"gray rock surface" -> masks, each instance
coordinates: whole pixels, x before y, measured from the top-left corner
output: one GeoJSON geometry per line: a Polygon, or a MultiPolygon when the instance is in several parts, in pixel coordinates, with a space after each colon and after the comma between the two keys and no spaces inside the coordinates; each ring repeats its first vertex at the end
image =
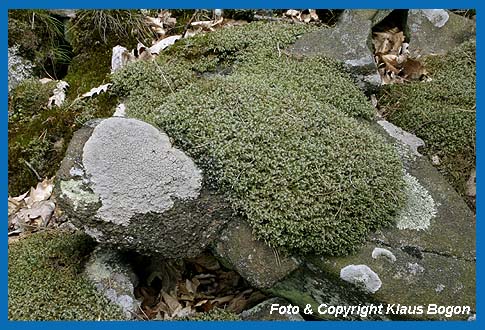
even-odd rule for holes
{"type": "Polygon", "coordinates": [[[18,46],[8,47],[8,90],[9,92],[24,80],[32,77],[33,64],[29,61],[20,56],[18,46]]]}
{"type": "Polygon", "coordinates": [[[231,210],[221,197],[205,188],[202,183],[202,174],[191,159],[178,149],[172,147],[167,135],[148,124],[138,120],[112,117],[107,119],[92,121],[75,133],[57,175],[56,190],[59,204],[74,224],[101,243],[109,243],[125,249],[132,249],[145,254],[161,255],[169,258],[192,257],[198,255],[216,236],[221,226],[231,218],[231,210]]]}
{"type": "Polygon", "coordinates": [[[134,288],[138,283],[138,278],[124,258],[120,255],[118,251],[97,247],[93,252],[85,267],[85,273],[99,291],[113,303],[121,307],[125,313],[127,319],[133,319],[138,311],[140,304],[134,296],[134,288]]]}
{"type": "Polygon", "coordinates": [[[474,38],[476,33],[475,21],[442,9],[415,9],[410,11],[409,9],[407,23],[410,40],[409,45],[409,51],[414,56],[436,54],[444,54],[467,40],[474,38]]]}
{"type": "Polygon", "coordinates": [[[220,238],[213,244],[213,252],[227,267],[235,270],[252,285],[262,289],[270,287],[298,268],[298,262],[293,258],[287,256],[272,249],[263,242],[256,239],[252,233],[251,229],[247,223],[243,221],[237,222],[233,220],[221,234],[220,238]]]}
{"type": "Polygon", "coordinates": [[[372,27],[388,15],[391,11],[365,10],[345,10],[342,14],[336,26],[332,28],[325,28],[302,36],[289,50],[291,54],[309,56],[316,55],[328,57],[341,61],[349,68],[351,73],[355,76],[360,88],[373,90],[381,84],[381,80],[379,75],[373,58],[371,42],[372,32],[372,27]]]}

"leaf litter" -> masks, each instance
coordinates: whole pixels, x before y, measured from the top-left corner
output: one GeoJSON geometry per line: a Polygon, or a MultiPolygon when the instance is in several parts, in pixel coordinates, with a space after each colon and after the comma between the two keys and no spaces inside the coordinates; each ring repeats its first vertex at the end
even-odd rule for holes
{"type": "Polygon", "coordinates": [[[56,205],[52,197],[54,177],[50,179],[45,179],[41,182],[39,182],[35,188],[32,186],[30,190],[19,196],[13,197],[8,196],[8,236],[10,236],[33,232],[48,226],[56,208],[56,205]]]}
{"type": "Polygon", "coordinates": [[[378,71],[381,77],[383,85],[387,84],[400,83],[413,80],[429,80],[428,72],[419,59],[412,57],[409,51],[409,45],[403,31],[396,27],[392,27],[383,31],[373,32],[374,59],[378,68],[378,71]]]}
{"type": "Polygon", "coordinates": [[[267,298],[263,293],[250,287],[236,272],[224,269],[216,258],[208,253],[204,253],[196,258],[180,260],[161,260],[157,263],[157,267],[148,267],[149,274],[146,280],[135,289],[135,297],[142,302],[138,316],[142,319],[153,320],[170,320],[187,318],[198,313],[205,313],[217,308],[238,314],[245,310],[250,308],[267,298]]]}

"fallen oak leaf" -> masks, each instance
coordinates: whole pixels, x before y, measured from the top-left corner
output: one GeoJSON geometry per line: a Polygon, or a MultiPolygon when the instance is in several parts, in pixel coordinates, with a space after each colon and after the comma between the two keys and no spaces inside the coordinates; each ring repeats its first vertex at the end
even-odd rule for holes
{"type": "Polygon", "coordinates": [[[35,202],[32,206],[28,211],[28,215],[30,219],[34,220],[40,217],[42,221],[41,222],[41,226],[46,226],[48,223],[54,211],[56,204],[51,201],[43,201],[39,202],[35,202]]]}
{"type": "Polygon", "coordinates": [[[27,206],[31,206],[33,203],[43,201],[49,199],[52,193],[53,187],[53,183],[54,177],[50,179],[46,179],[41,182],[37,184],[36,188],[31,187],[30,191],[29,196],[24,199],[27,206]]]}
{"type": "Polygon", "coordinates": [[[60,107],[64,102],[66,96],[65,92],[69,85],[67,82],[60,80],[57,84],[53,91],[53,95],[48,99],[48,102],[47,107],[50,108],[54,105],[60,107]]]}

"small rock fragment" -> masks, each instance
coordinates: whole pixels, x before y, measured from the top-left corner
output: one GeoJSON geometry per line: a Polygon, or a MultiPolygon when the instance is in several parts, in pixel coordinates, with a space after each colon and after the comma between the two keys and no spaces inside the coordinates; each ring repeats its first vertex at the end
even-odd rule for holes
{"type": "Polygon", "coordinates": [[[382,283],[379,277],[371,268],[366,265],[349,265],[341,269],[340,274],[340,278],[345,281],[353,284],[360,287],[365,291],[370,293],[374,293],[380,289],[382,283]]]}
{"type": "Polygon", "coordinates": [[[392,252],[386,249],[375,247],[372,253],[372,258],[377,259],[380,257],[384,257],[385,258],[392,262],[396,262],[396,258],[392,252]]]}

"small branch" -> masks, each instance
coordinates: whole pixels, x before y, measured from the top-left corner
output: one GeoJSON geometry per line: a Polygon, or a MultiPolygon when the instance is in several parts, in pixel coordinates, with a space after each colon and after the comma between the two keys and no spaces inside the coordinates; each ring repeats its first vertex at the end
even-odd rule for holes
{"type": "Polygon", "coordinates": [[[192,16],[189,20],[185,26],[183,31],[181,39],[182,37],[182,40],[185,36],[188,30],[199,11],[198,9],[196,10],[195,11],[192,16]]]}
{"type": "Polygon", "coordinates": [[[166,78],[160,67],[156,61],[157,60],[153,61],[157,67],[158,70],[162,76],[162,77],[165,81],[169,88],[173,95],[174,93],[174,91],[171,86],[169,82],[166,78]]]}
{"type": "Polygon", "coordinates": [[[24,162],[29,169],[33,172],[39,181],[42,181],[42,179],[38,173],[28,161],[24,160],[24,162]]]}

